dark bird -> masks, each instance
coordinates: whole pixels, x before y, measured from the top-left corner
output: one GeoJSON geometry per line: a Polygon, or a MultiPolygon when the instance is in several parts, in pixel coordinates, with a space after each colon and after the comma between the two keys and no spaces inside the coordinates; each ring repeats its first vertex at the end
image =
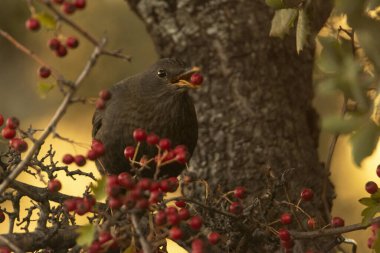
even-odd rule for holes
{"type": "MultiPolygon", "coordinates": [[[[115,174],[125,171],[130,172],[131,168],[129,161],[123,155],[125,147],[130,145],[134,146],[136,142],[133,138],[133,131],[140,127],[148,132],[153,132],[162,138],[167,138],[171,140],[172,146],[183,145],[187,147],[190,158],[196,146],[198,135],[198,127],[196,114],[193,102],[188,93],[188,89],[198,87],[190,82],[191,76],[200,70],[196,67],[190,67],[181,61],[173,58],[166,58],[159,60],[144,72],[123,80],[115,85],[109,90],[112,96],[103,110],[96,110],[93,119],[93,129],[92,134],[93,138],[102,141],[105,147],[105,154],[97,160],[97,166],[100,171],[115,174]]],[[[171,163],[160,170],[159,177],[178,176],[185,167],[182,163],[171,163]]],[[[137,161],[144,155],[152,158],[157,153],[157,149],[142,142],[138,152],[137,161]]],[[[153,177],[155,169],[153,161],[148,168],[143,170],[142,177],[153,177]]]]}

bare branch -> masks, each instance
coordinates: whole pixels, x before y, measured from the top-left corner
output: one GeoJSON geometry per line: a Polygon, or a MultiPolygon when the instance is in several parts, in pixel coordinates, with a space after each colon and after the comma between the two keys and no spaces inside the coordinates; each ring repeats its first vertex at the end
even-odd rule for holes
{"type": "Polygon", "coordinates": [[[141,245],[144,252],[145,253],[152,253],[152,249],[149,243],[144,236],[139,225],[139,222],[136,214],[134,213],[132,213],[131,216],[133,226],[137,234],[141,245]]]}
{"type": "Polygon", "coordinates": [[[64,115],[73,97],[84,78],[88,75],[91,69],[95,64],[97,60],[106,41],[104,38],[98,47],[95,48],[89,60],[86,64],[83,70],[75,82],[73,88],[68,91],[61,104],[55,113],[53,117],[49,123],[47,127],[43,132],[41,136],[28,151],[25,156],[25,157],[9,175],[4,180],[0,185],[0,194],[4,192],[11,182],[24,170],[28,163],[32,158],[36,151],[39,150],[42,145],[46,139],[54,130],[57,124],[61,119],[64,115]]]}

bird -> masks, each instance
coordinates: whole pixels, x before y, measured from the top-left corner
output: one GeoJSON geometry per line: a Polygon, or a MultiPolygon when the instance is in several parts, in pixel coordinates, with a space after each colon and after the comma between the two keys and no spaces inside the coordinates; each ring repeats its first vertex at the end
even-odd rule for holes
{"type": "MultiPolygon", "coordinates": [[[[198,137],[198,124],[196,112],[193,101],[187,90],[200,86],[191,83],[191,76],[200,71],[199,67],[192,67],[177,58],[162,58],[141,73],[120,81],[109,89],[111,97],[106,103],[104,109],[97,109],[94,114],[92,122],[93,126],[92,133],[93,139],[101,141],[105,148],[105,153],[97,159],[96,165],[101,174],[118,174],[125,171],[131,173],[131,164],[124,156],[123,152],[126,146],[135,146],[136,142],[133,137],[133,130],[139,128],[143,129],[148,133],[152,132],[162,138],[169,138],[173,146],[180,145],[186,146],[189,159],[192,155],[196,146],[198,137]]],[[[158,175],[159,178],[176,177],[185,169],[186,165],[174,162],[161,168],[158,175]]],[[[157,153],[157,149],[145,143],[141,143],[137,156],[136,162],[143,156],[152,157],[157,153]]],[[[153,178],[155,174],[155,166],[153,161],[153,165],[149,164],[142,172],[140,176],[153,178]]]]}

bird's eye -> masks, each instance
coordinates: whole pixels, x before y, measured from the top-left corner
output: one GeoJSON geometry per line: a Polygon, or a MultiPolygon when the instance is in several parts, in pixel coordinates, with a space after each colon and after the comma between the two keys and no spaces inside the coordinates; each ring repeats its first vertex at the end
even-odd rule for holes
{"type": "Polygon", "coordinates": [[[165,70],[163,69],[159,69],[157,73],[158,77],[163,78],[167,76],[167,74],[165,70]]]}

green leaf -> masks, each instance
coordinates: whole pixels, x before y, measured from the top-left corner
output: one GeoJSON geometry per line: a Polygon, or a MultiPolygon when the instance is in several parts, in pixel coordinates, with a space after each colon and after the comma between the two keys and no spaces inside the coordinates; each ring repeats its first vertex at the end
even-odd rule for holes
{"type": "Polygon", "coordinates": [[[317,65],[322,72],[329,73],[335,73],[339,71],[341,62],[342,62],[342,57],[339,48],[340,46],[338,42],[335,38],[331,37],[323,37],[321,36],[317,38],[322,47],[322,49],[320,55],[317,60],[317,65]]]}
{"type": "Polygon", "coordinates": [[[283,0],[265,0],[265,3],[270,7],[276,9],[281,9],[285,8],[285,4],[284,4],[283,0]]]}
{"type": "Polygon", "coordinates": [[[133,239],[131,243],[131,244],[128,248],[123,251],[123,253],[135,253],[136,251],[136,249],[135,244],[133,239]]]}
{"type": "Polygon", "coordinates": [[[368,225],[371,219],[379,212],[380,212],[380,205],[374,205],[376,206],[371,206],[364,209],[361,214],[363,216],[362,223],[364,225],[368,225]]]}
{"type": "Polygon", "coordinates": [[[297,16],[298,13],[296,9],[282,9],[276,11],[272,21],[270,33],[269,35],[273,37],[277,37],[282,38],[288,33],[290,29],[293,25],[294,21],[297,16]]]}
{"type": "Polygon", "coordinates": [[[99,180],[98,180],[96,185],[93,185],[91,182],[91,188],[94,194],[97,201],[101,201],[105,199],[106,195],[106,190],[105,192],[106,185],[106,181],[107,177],[105,176],[104,176],[99,180]]]}
{"type": "Polygon", "coordinates": [[[362,198],[358,200],[360,201],[359,202],[364,205],[369,207],[376,206],[374,205],[378,204],[380,203],[375,200],[371,198],[362,198]]]}
{"type": "Polygon", "coordinates": [[[56,25],[56,19],[48,13],[44,12],[39,12],[41,13],[37,13],[35,16],[45,28],[50,29],[55,29],[56,25]]]}
{"type": "Polygon", "coordinates": [[[309,31],[309,21],[306,13],[303,8],[299,10],[298,19],[296,33],[296,43],[297,53],[299,54],[303,49],[307,42],[307,38],[309,31]]]}
{"type": "Polygon", "coordinates": [[[93,224],[89,224],[78,228],[76,231],[77,232],[79,236],[77,237],[76,241],[78,245],[83,246],[90,245],[94,238],[94,237],[96,230],[96,226],[93,224]]]}
{"type": "Polygon", "coordinates": [[[352,153],[354,161],[357,166],[361,166],[360,165],[363,159],[372,154],[377,144],[380,133],[380,128],[371,120],[370,120],[360,128],[352,135],[350,140],[352,145],[352,153]]]}
{"type": "Polygon", "coordinates": [[[371,194],[371,199],[375,200],[379,202],[380,200],[380,192],[378,189],[377,192],[373,194],[371,194]]]}
{"type": "Polygon", "coordinates": [[[38,91],[39,95],[43,98],[47,98],[46,97],[51,90],[55,88],[55,84],[43,82],[39,82],[38,85],[38,91]]]}
{"type": "Polygon", "coordinates": [[[342,117],[334,116],[329,116],[331,117],[326,117],[322,119],[322,128],[326,130],[334,133],[338,133],[347,134],[352,132],[360,127],[364,122],[364,118],[354,117],[347,119],[343,119],[342,117]]]}

